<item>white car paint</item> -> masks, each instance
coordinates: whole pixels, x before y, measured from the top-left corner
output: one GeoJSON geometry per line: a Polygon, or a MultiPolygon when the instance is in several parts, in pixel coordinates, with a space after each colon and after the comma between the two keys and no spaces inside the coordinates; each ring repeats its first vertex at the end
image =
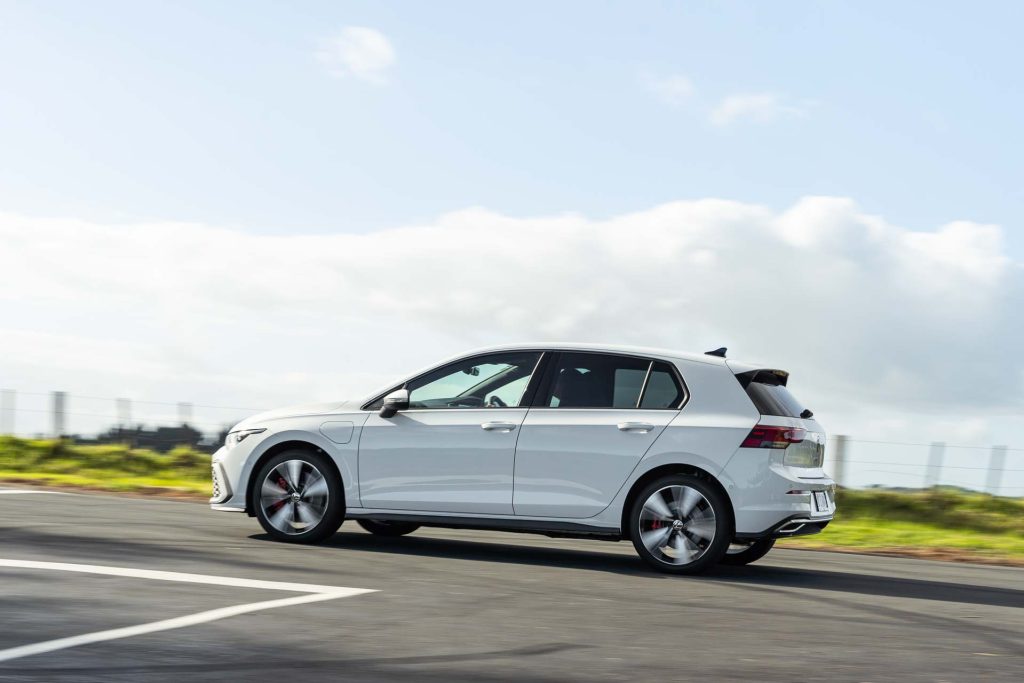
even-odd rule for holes
{"type": "Polygon", "coordinates": [[[522,428],[515,454],[515,492],[513,498],[514,513],[518,515],[574,519],[593,517],[606,508],[621,486],[677,413],[672,410],[639,410],[531,408],[522,428]]]}
{"type": "Polygon", "coordinates": [[[359,449],[360,475],[360,496],[363,508],[432,511],[459,513],[513,514],[513,478],[518,430],[527,414],[527,408],[483,408],[469,409],[410,410],[386,419],[371,413],[363,426],[359,449]],[[497,429],[486,429],[483,425],[495,425],[497,429]]]}
{"type": "Polygon", "coordinates": [[[256,463],[271,449],[287,442],[304,442],[320,449],[336,463],[343,482],[347,514],[357,518],[389,513],[414,513],[423,518],[467,518],[511,524],[571,522],[576,529],[619,530],[631,489],[644,475],[661,466],[688,466],[701,469],[721,484],[732,503],[736,535],[764,534],[792,517],[830,520],[835,506],[821,512],[814,507],[812,491],[834,491],[834,483],[822,469],[785,466],[782,450],[739,448],[742,441],[758,423],[802,427],[813,442],[824,440],[824,432],[814,419],[761,417],[734,374],[766,366],[742,364],[715,356],[639,347],[584,344],[540,343],[489,347],[453,356],[357,400],[303,406],[266,412],[243,421],[231,430],[265,428],[231,448],[221,448],[212,458],[221,483],[221,495],[210,500],[214,510],[247,512],[246,491],[256,463]],[[687,400],[681,409],[654,410],[630,409],[472,408],[407,410],[385,419],[365,405],[426,372],[455,361],[487,353],[518,350],[595,352],[638,357],[673,364],[686,384],[687,400]],[[332,425],[341,425],[347,440],[334,438],[332,425]],[[484,429],[484,423],[507,423],[508,429],[484,429]],[[638,429],[619,429],[620,423],[642,423],[638,429]]]}

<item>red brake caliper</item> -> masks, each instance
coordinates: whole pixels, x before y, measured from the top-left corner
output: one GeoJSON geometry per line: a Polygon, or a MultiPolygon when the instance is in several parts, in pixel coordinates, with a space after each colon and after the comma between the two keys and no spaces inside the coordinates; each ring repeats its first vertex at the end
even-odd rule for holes
{"type": "MultiPolygon", "coordinates": [[[[268,508],[268,512],[275,512],[282,507],[285,503],[291,500],[287,497],[275,502],[268,508]]],[[[287,491],[289,487],[286,481],[279,475],[277,482],[280,487],[286,491],[287,491]]]]}

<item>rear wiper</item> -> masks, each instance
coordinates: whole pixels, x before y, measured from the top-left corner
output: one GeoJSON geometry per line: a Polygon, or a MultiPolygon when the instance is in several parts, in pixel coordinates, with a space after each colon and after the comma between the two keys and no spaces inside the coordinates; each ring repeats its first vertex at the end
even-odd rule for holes
{"type": "Polygon", "coordinates": [[[809,419],[813,417],[813,413],[812,411],[808,409],[804,409],[800,414],[799,418],[804,419],[809,419]]]}

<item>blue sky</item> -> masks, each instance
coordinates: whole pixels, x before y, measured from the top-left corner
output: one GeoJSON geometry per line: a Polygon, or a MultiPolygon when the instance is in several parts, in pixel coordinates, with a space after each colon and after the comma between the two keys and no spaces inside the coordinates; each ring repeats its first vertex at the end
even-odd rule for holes
{"type": "MultiPolygon", "coordinates": [[[[800,395],[830,430],[865,441],[1008,445],[1022,450],[1024,263],[1024,144],[1021,134],[1024,3],[796,2],[775,3],[419,2],[0,2],[0,381],[19,392],[19,433],[45,432],[48,391],[66,389],[75,413],[71,429],[86,432],[109,425],[115,396],[155,402],[259,407],[360,395],[397,376],[472,346],[528,340],[612,342],[700,350],[728,345],[731,356],[789,369],[800,395]]],[[[201,415],[209,428],[245,415],[201,415]]],[[[965,449],[962,465],[968,473],[979,450],[965,449]]]]}
{"type": "Polygon", "coordinates": [[[0,208],[22,214],[122,221],[155,219],[199,221],[264,233],[355,232],[428,221],[448,211],[477,205],[515,216],[579,212],[596,219],[677,199],[720,197],[784,208],[803,195],[851,196],[865,210],[912,229],[931,229],[955,219],[1001,224],[1012,253],[1024,254],[1024,147],[1021,130],[1024,4],[1016,3],[576,3],[520,2],[506,6],[445,2],[214,3],[4,2],[0,9],[0,208]],[[391,41],[396,57],[382,84],[331,76],[315,56],[319,47],[345,26],[370,26],[391,41]],[[711,123],[710,113],[725,97],[769,92],[796,110],[763,122],[740,118],[724,126],[711,123]],[[663,99],[650,84],[672,77],[686,78],[693,92],[674,104],[663,99]]]}

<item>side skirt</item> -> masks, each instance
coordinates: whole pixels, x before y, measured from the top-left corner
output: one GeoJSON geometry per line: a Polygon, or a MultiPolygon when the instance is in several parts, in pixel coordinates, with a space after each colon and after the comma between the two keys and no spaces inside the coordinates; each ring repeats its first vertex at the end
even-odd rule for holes
{"type": "Polygon", "coordinates": [[[414,523],[426,527],[499,531],[540,534],[556,538],[578,538],[613,541],[620,541],[622,537],[619,528],[602,527],[566,522],[538,520],[488,519],[484,518],[397,513],[381,513],[369,511],[350,511],[346,512],[346,519],[367,519],[377,521],[398,521],[414,523]]]}

